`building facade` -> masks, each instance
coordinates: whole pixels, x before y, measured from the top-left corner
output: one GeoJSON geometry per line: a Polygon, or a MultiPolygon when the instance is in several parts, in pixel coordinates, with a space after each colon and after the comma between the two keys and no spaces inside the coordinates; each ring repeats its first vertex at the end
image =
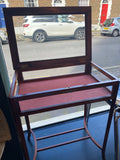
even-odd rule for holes
{"type": "Polygon", "coordinates": [[[105,20],[107,18],[111,17],[115,17],[120,16],[120,1],[116,0],[0,0],[0,3],[6,3],[6,6],[9,7],[48,7],[65,6],[91,6],[92,8],[92,24],[102,24],[105,20]]]}

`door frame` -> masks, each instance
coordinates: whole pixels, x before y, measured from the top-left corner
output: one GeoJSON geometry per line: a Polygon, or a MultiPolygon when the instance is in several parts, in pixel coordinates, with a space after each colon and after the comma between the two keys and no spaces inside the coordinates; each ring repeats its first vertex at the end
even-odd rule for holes
{"type": "MultiPolygon", "coordinates": [[[[107,2],[108,6],[106,19],[110,17],[112,4],[112,0],[108,0],[108,4],[107,2]]],[[[98,23],[100,24],[101,19],[102,5],[106,3],[103,3],[103,0],[101,0],[100,7],[99,18],[98,23]]]]}

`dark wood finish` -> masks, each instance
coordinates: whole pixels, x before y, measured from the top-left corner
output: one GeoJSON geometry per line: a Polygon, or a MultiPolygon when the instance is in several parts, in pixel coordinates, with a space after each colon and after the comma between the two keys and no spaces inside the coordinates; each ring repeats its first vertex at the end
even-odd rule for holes
{"type": "Polygon", "coordinates": [[[45,7],[36,7],[34,8],[5,8],[4,11],[6,24],[8,35],[11,54],[12,57],[13,67],[15,71],[15,75],[11,86],[11,90],[9,96],[17,130],[23,150],[24,155],[26,160],[29,160],[29,157],[27,149],[20,119],[21,116],[25,116],[26,121],[28,129],[28,139],[30,139],[31,132],[35,141],[35,147],[34,160],[36,159],[37,150],[39,151],[63,145],[90,138],[102,151],[103,160],[105,157],[105,152],[108,136],[112,118],[115,103],[119,82],[116,78],[94,63],[92,61],[91,55],[92,51],[91,32],[91,7],[45,7]],[[13,21],[12,17],[14,16],[37,15],[40,14],[40,15],[67,14],[85,14],[85,56],[71,57],[67,58],[53,59],[48,60],[32,61],[20,62],[18,50],[13,25],[13,21]],[[84,106],[84,126],[80,129],[85,129],[88,135],[89,136],[66,142],[41,149],[37,149],[37,141],[41,139],[60,135],[79,130],[77,129],[56,134],[41,138],[36,139],[35,135],[30,127],[29,119],[29,115],[48,111],[57,110],[63,108],[71,107],[83,104],[84,106]],[[93,139],[89,132],[87,128],[88,119],[90,108],[90,104],[98,101],[106,101],[110,104],[110,108],[108,120],[104,139],[102,147],[93,139]],[[61,75],[62,76],[55,76],[46,78],[32,79],[28,80],[24,80],[23,76],[23,72],[27,71],[42,70],[64,67],[72,66],[76,66],[79,65],[83,65],[86,67],[82,73],[61,75]],[[108,78],[109,80],[105,81],[101,81],[91,73],[92,66],[99,72],[108,78]],[[107,89],[108,85],[112,87],[112,92],[107,89]],[[35,87],[37,84],[37,88],[35,87]]]}
{"type": "Polygon", "coordinates": [[[4,11],[5,19],[8,35],[11,53],[12,58],[13,66],[15,70],[26,71],[44,69],[51,68],[55,68],[59,67],[76,65],[85,64],[86,64],[86,73],[90,73],[91,69],[90,69],[91,53],[91,11],[91,7],[49,7],[43,8],[45,7],[38,8],[40,7],[35,7],[33,8],[5,8],[4,11]],[[86,48],[86,55],[83,57],[76,57],[57,59],[40,61],[23,62],[20,62],[19,57],[19,55],[16,40],[15,35],[12,18],[14,16],[36,15],[40,14],[38,15],[55,14],[85,14],[85,26],[86,48]],[[88,66],[89,64],[89,68],[88,66]]]}

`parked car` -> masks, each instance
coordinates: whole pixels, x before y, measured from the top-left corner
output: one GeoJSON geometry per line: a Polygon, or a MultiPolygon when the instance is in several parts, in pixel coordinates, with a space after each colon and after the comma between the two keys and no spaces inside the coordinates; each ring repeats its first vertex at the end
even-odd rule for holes
{"type": "Polygon", "coordinates": [[[0,30],[0,41],[2,44],[7,43],[8,43],[8,41],[7,32],[3,30],[0,30]]]}
{"type": "Polygon", "coordinates": [[[36,42],[44,42],[46,41],[48,37],[50,37],[57,36],[55,37],[62,36],[72,36],[76,39],[80,40],[85,38],[85,26],[84,22],[76,22],[70,19],[69,16],[65,15],[44,15],[46,16],[42,16],[35,18],[37,17],[32,17],[28,19],[23,24],[23,33],[24,37],[31,38],[36,42]]]}
{"type": "Polygon", "coordinates": [[[115,18],[110,18],[106,20],[103,24],[101,28],[101,34],[104,35],[113,35],[111,36],[116,37],[120,35],[120,17],[113,17],[115,18]]]}

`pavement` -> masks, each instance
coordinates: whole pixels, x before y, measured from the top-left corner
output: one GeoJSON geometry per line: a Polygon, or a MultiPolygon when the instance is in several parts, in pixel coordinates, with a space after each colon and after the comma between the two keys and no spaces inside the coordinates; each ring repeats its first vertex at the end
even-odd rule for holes
{"type": "Polygon", "coordinates": [[[93,24],[92,27],[92,36],[100,36],[101,35],[100,32],[100,26],[98,24],[96,25],[93,24]]]}

